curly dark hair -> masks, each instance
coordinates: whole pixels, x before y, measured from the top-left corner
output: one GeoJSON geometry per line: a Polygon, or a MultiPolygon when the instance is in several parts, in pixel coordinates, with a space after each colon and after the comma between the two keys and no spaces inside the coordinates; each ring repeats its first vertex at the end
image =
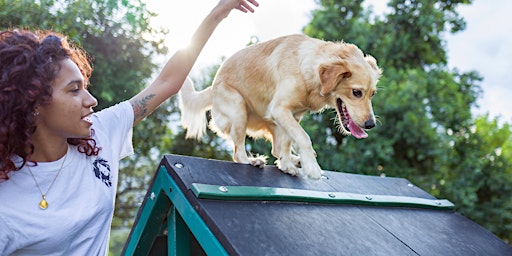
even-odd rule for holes
{"type": "MultiPolygon", "coordinates": [[[[0,32],[0,171],[0,179],[8,179],[8,173],[12,171],[18,171],[26,164],[30,156],[34,151],[34,146],[30,139],[36,129],[36,124],[34,114],[36,106],[49,104],[52,99],[52,83],[55,79],[60,67],[59,61],[68,58],[78,66],[87,84],[91,75],[92,67],[89,56],[80,48],[67,40],[63,35],[50,31],[7,30],[0,32]],[[22,160],[21,164],[13,158],[18,155],[22,160]]],[[[87,138],[68,138],[68,144],[77,145],[79,151],[89,156],[98,155],[100,148],[96,146],[96,142],[92,137],[87,138]]]]}

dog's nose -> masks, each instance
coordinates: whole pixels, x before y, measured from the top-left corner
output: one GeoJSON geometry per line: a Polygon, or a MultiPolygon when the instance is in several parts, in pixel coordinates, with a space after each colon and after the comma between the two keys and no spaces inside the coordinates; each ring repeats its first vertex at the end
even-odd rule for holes
{"type": "Polygon", "coordinates": [[[375,121],[372,119],[370,119],[366,121],[364,125],[365,130],[366,129],[370,129],[374,127],[375,127],[375,121]]]}

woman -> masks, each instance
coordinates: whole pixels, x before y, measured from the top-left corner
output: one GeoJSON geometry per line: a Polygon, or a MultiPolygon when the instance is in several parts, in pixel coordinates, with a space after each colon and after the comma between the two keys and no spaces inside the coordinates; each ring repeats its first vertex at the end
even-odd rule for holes
{"type": "Polygon", "coordinates": [[[84,52],[80,49],[67,43],[61,35],[54,33],[19,31],[0,31],[0,245],[0,255],[106,255],[108,251],[109,232],[113,213],[120,158],[132,153],[131,136],[132,127],[141,121],[164,101],[178,92],[204,45],[219,23],[234,9],[253,13],[253,6],[259,6],[255,0],[221,0],[204,19],[193,36],[191,45],[172,56],[154,82],[131,99],[96,113],[92,112],[98,101],[87,91],[87,84],[92,70],[84,52]]]}

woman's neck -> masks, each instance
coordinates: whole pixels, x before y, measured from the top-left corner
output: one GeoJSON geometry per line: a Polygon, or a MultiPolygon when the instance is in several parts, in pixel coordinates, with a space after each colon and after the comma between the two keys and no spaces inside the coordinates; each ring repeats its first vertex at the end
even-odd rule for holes
{"type": "Polygon", "coordinates": [[[32,142],[34,146],[34,150],[33,154],[29,158],[30,161],[39,162],[50,162],[58,160],[62,157],[67,153],[68,147],[67,139],[60,139],[56,140],[48,139],[40,139],[36,137],[32,138],[32,142]]]}

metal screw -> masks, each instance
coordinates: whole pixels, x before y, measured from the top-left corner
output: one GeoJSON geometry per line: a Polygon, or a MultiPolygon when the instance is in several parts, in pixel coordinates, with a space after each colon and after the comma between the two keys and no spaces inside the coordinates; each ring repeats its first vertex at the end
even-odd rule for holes
{"type": "Polygon", "coordinates": [[[228,192],[228,188],[225,186],[220,186],[219,189],[220,191],[225,193],[228,192]]]}
{"type": "Polygon", "coordinates": [[[184,167],[185,166],[181,163],[175,163],[174,166],[180,169],[184,167]]]}
{"type": "Polygon", "coordinates": [[[154,198],[156,197],[154,192],[153,191],[150,195],[150,199],[152,200],[156,199],[154,198]]]}
{"type": "Polygon", "coordinates": [[[329,193],[328,195],[330,198],[334,198],[337,196],[333,193],[329,193]]]}

